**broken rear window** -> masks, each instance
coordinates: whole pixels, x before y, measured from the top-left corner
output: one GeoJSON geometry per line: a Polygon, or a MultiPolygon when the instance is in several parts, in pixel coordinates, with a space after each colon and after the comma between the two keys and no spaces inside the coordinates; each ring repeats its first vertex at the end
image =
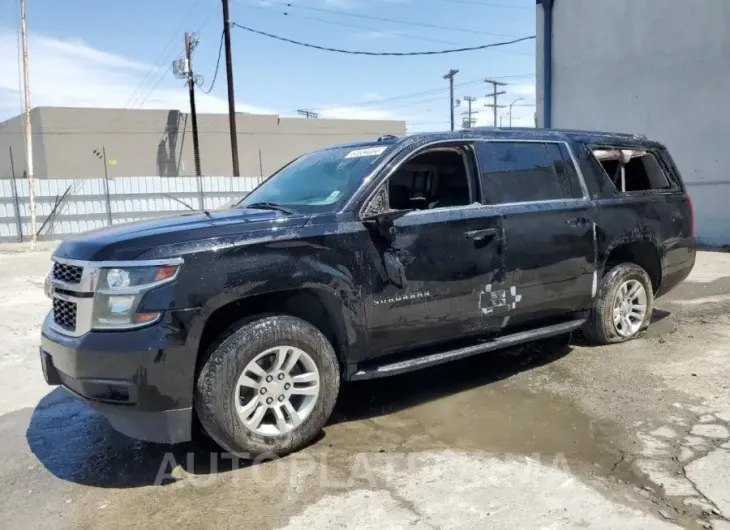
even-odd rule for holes
{"type": "Polygon", "coordinates": [[[673,183],[668,177],[661,164],[653,152],[642,150],[616,149],[607,148],[594,148],[592,151],[594,156],[599,162],[618,192],[634,192],[654,190],[668,190],[675,189],[673,183]]]}

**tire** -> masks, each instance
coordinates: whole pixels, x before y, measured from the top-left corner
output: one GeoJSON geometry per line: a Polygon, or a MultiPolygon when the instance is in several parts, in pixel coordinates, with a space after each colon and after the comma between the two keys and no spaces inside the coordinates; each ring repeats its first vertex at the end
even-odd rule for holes
{"type": "Polygon", "coordinates": [[[610,268],[601,281],[588,322],[584,330],[584,335],[590,340],[599,344],[610,344],[624,342],[634,338],[649,326],[651,319],[653,304],[653,291],[652,284],[646,271],[641,267],[632,263],[621,263],[610,268]],[[645,310],[642,318],[636,318],[630,321],[632,325],[618,324],[614,321],[614,305],[620,290],[628,282],[633,287],[637,281],[643,287],[646,301],[644,305],[645,310]]]}
{"type": "Polygon", "coordinates": [[[340,379],[338,362],[332,345],[318,329],[306,321],[286,315],[264,317],[245,323],[215,347],[203,365],[196,381],[195,398],[195,410],[201,424],[210,437],[229,452],[245,458],[253,458],[259,455],[270,454],[281,456],[305,447],[323,428],[331,415],[339,391],[340,379]],[[317,373],[319,389],[315,397],[294,395],[299,386],[312,383],[295,383],[287,371],[286,380],[276,381],[288,364],[284,362],[280,371],[274,365],[279,359],[276,352],[282,352],[285,358],[292,359],[295,351],[299,356],[292,373],[299,372],[306,377],[317,373]],[[257,430],[247,426],[241,416],[249,405],[254,412],[248,420],[257,415],[260,407],[268,408],[257,430]],[[298,413],[288,415],[300,397],[302,405],[308,399],[307,414],[297,426],[294,418],[300,419],[298,413]],[[258,381],[251,368],[254,361],[260,370],[270,359],[272,363],[258,381]],[[258,387],[239,386],[239,381],[245,369],[247,375],[242,380],[257,383],[258,387]],[[278,399],[286,393],[283,389],[288,380],[291,394],[279,406],[278,399]],[[283,418],[291,430],[287,432],[278,423],[283,418]],[[250,392],[252,397],[240,398],[240,393],[250,392]],[[309,372],[305,373],[304,362],[309,366],[309,372]],[[272,399],[273,405],[266,405],[267,399],[272,399]],[[265,383],[270,374],[273,382],[265,383]]]}

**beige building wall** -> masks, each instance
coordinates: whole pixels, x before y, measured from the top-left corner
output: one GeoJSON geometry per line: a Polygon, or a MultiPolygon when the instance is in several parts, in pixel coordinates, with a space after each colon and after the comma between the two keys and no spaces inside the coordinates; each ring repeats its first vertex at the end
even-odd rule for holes
{"type": "MultiPolygon", "coordinates": [[[[20,115],[0,123],[0,179],[15,176],[21,178],[27,168],[26,162],[25,119],[24,115],[20,115]]],[[[33,153],[34,167],[36,174],[45,164],[43,153],[42,135],[34,134],[32,138],[34,145],[33,153]]],[[[39,109],[31,109],[31,131],[40,131],[39,109]]]]}
{"type": "MultiPolygon", "coordinates": [[[[94,150],[106,151],[108,176],[188,176],[196,174],[190,115],[178,111],[41,107],[34,110],[35,173],[38,178],[79,178],[104,176],[104,163],[94,154],[94,150]]],[[[401,121],[379,121],[282,118],[276,115],[255,115],[238,113],[236,119],[241,176],[267,176],[292,159],[309,151],[333,145],[377,138],[385,134],[405,135],[405,123],[401,121]]],[[[227,114],[199,114],[198,120],[201,166],[202,175],[223,176],[232,175],[232,166],[228,120],[227,114]]],[[[0,134],[0,179],[9,177],[9,156],[1,154],[13,145],[13,153],[25,150],[22,135],[22,120],[17,117],[0,124],[0,131],[8,128],[8,134],[0,134]]],[[[16,175],[22,175],[26,158],[18,156],[15,161],[16,175]]]]}

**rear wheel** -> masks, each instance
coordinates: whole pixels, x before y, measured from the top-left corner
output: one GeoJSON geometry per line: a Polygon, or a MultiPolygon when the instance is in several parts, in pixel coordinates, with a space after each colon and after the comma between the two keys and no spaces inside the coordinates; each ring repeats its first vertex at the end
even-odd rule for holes
{"type": "Polygon", "coordinates": [[[649,325],[653,307],[653,292],[651,282],[646,271],[638,265],[631,263],[623,263],[613,267],[605,274],[594,302],[594,306],[585,331],[586,336],[595,342],[602,344],[617,343],[632,339],[649,325]]]}
{"type": "Polygon", "coordinates": [[[339,389],[339,372],[337,360],[331,344],[317,328],[298,318],[287,316],[269,316],[244,324],[217,347],[203,365],[196,386],[196,412],[204,428],[213,439],[229,451],[244,456],[253,456],[266,453],[282,455],[302,448],[316,436],[328,420],[334,406],[339,389]]]}

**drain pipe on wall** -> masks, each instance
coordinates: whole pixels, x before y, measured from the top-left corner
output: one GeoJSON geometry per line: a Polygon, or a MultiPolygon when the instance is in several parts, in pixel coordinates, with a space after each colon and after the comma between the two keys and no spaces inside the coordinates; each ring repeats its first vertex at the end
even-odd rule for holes
{"type": "Polygon", "coordinates": [[[552,34],[553,8],[555,0],[537,0],[537,3],[543,5],[543,90],[543,128],[552,128],[552,34]]]}

